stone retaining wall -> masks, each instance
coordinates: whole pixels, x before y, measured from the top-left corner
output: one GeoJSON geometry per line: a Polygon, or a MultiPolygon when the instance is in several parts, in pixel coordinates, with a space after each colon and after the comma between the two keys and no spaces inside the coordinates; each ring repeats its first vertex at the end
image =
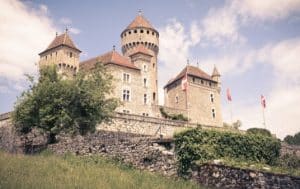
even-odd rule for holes
{"type": "Polygon", "coordinates": [[[224,189],[228,188],[233,189],[251,189],[255,188],[256,189],[260,188],[267,189],[300,189],[300,177],[296,177],[285,175],[269,173],[258,171],[254,171],[252,170],[235,168],[222,165],[210,164],[205,164],[203,165],[194,167],[192,179],[198,182],[207,186],[211,186],[224,189]]]}

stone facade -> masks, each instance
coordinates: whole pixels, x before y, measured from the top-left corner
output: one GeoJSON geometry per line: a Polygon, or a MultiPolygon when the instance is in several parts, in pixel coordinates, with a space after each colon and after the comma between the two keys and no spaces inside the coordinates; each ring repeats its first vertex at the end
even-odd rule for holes
{"type": "Polygon", "coordinates": [[[164,89],[165,95],[165,106],[168,107],[175,108],[183,110],[182,114],[187,116],[190,122],[206,125],[217,126],[222,126],[221,99],[221,95],[220,80],[219,76],[214,76],[204,75],[202,71],[198,68],[191,66],[187,66],[172,82],[172,80],[166,85],[164,89]],[[183,79],[187,77],[186,89],[183,88],[183,79]]]}
{"type": "Polygon", "coordinates": [[[58,71],[65,78],[71,78],[78,72],[79,68],[79,57],[81,50],[77,49],[70,37],[66,30],[66,32],[55,38],[53,42],[49,45],[47,49],[39,54],[40,56],[39,67],[41,67],[47,65],[57,65],[58,71]]]}

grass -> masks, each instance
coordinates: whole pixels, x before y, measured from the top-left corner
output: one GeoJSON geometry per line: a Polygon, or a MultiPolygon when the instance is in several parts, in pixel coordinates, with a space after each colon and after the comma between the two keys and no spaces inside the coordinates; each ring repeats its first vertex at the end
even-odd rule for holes
{"type": "Polygon", "coordinates": [[[200,186],[192,182],[180,179],[177,180],[164,177],[158,174],[138,170],[98,156],[80,157],[71,155],[57,156],[47,153],[32,156],[8,154],[9,153],[0,152],[0,188],[11,189],[19,188],[22,189],[35,189],[62,188],[66,189],[71,188],[82,188],[86,189],[90,188],[117,189],[138,189],[142,188],[149,189],[169,189],[179,188],[192,189],[201,188],[200,186]]]}

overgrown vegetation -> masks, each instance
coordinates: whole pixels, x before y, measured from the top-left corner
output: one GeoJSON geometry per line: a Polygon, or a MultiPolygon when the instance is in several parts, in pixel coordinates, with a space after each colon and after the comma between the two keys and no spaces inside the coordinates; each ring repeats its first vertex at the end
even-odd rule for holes
{"type": "Polygon", "coordinates": [[[236,121],[232,123],[232,124],[224,122],[223,125],[224,128],[229,129],[233,129],[237,130],[242,126],[242,122],[239,120],[236,121]]]}
{"type": "Polygon", "coordinates": [[[180,179],[176,180],[163,177],[159,175],[137,170],[119,163],[97,156],[82,157],[70,155],[59,156],[49,155],[41,155],[29,156],[8,154],[0,152],[0,188],[11,189],[18,189],[16,188],[29,189],[53,188],[60,189],[89,188],[94,189],[98,188],[105,189],[174,189],[174,188],[191,189],[202,188],[194,183],[180,179]]]}
{"type": "Polygon", "coordinates": [[[271,132],[269,130],[261,128],[251,128],[246,131],[248,133],[246,134],[251,134],[260,135],[268,137],[272,137],[271,132]]]}
{"type": "Polygon", "coordinates": [[[291,145],[300,145],[300,132],[296,133],[294,136],[288,135],[284,138],[284,142],[285,142],[291,145]]]}
{"type": "Polygon", "coordinates": [[[95,131],[96,124],[109,120],[118,103],[116,99],[107,97],[112,91],[112,77],[100,63],[94,69],[88,72],[82,71],[79,72],[74,79],[62,79],[61,75],[58,74],[55,66],[49,66],[43,67],[40,71],[40,75],[38,82],[34,82],[34,78],[31,76],[28,77],[30,84],[29,89],[23,92],[21,96],[16,103],[12,118],[17,130],[21,133],[26,133],[30,132],[32,128],[36,127],[47,133],[49,137],[49,143],[55,142],[55,136],[61,132],[77,133],[84,134],[95,131]]]}
{"type": "Polygon", "coordinates": [[[280,154],[280,150],[281,146],[280,141],[272,137],[267,137],[262,135],[248,134],[244,134],[229,132],[224,132],[212,130],[192,129],[175,135],[175,148],[179,162],[179,173],[184,175],[188,174],[193,163],[197,162],[204,163],[212,160],[225,158],[234,159],[241,161],[250,161],[260,163],[265,163],[270,165],[275,164],[278,159],[280,154]]]}
{"type": "Polygon", "coordinates": [[[182,114],[170,114],[165,111],[163,107],[160,107],[160,111],[162,116],[167,119],[175,120],[188,121],[188,118],[186,117],[182,114]]]}

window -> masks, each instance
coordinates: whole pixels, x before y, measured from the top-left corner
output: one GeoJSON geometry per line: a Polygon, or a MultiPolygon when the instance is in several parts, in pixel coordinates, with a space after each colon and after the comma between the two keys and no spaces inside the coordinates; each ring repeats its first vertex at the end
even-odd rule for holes
{"type": "Polygon", "coordinates": [[[130,97],[130,91],[126,89],[124,89],[123,92],[123,101],[129,101],[130,97]]]}
{"type": "Polygon", "coordinates": [[[153,96],[153,101],[155,101],[156,97],[156,93],[154,91],[153,96]]]}
{"type": "Polygon", "coordinates": [[[147,104],[147,94],[144,94],[144,104],[147,104]]]}
{"type": "Polygon", "coordinates": [[[46,61],[47,60],[47,56],[45,56],[46,61]]]}
{"type": "Polygon", "coordinates": [[[71,51],[69,55],[70,55],[70,57],[71,59],[73,55],[71,51]]]}
{"type": "Polygon", "coordinates": [[[175,102],[177,105],[179,101],[179,97],[177,95],[175,98],[175,102]]]}
{"type": "Polygon", "coordinates": [[[147,30],[147,34],[149,34],[149,30],[147,30]]]}
{"type": "Polygon", "coordinates": [[[126,83],[130,83],[130,75],[127,73],[123,73],[123,82],[126,83]]]}
{"type": "Polygon", "coordinates": [[[57,57],[57,52],[55,53],[56,55],[57,57]]]}
{"type": "Polygon", "coordinates": [[[147,71],[147,65],[145,63],[143,66],[143,70],[146,71],[147,71]]]}
{"type": "Polygon", "coordinates": [[[209,82],[209,86],[211,86],[211,82],[209,82]]]}
{"type": "Polygon", "coordinates": [[[128,33],[130,36],[131,32],[131,31],[129,31],[128,33]]]}
{"type": "Polygon", "coordinates": [[[204,84],[204,82],[205,81],[201,80],[201,84],[204,84]]]}
{"type": "Polygon", "coordinates": [[[210,100],[213,104],[214,100],[214,94],[210,94],[210,100]]]}
{"type": "Polygon", "coordinates": [[[123,110],[123,113],[128,114],[131,112],[128,110],[123,110]]]}
{"type": "Polygon", "coordinates": [[[142,113],[143,116],[147,116],[148,118],[149,114],[147,113],[142,113]]]}
{"type": "Polygon", "coordinates": [[[140,29],[140,33],[143,33],[145,31],[141,30],[140,29]]]}
{"type": "Polygon", "coordinates": [[[179,101],[179,97],[178,94],[175,98],[175,103],[177,103],[178,105],[179,101]]]}
{"type": "Polygon", "coordinates": [[[153,67],[154,69],[155,65],[153,62],[153,67]]]}
{"type": "Polygon", "coordinates": [[[154,32],[152,32],[152,35],[154,35],[154,32]]]}
{"type": "Polygon", "coordinates": [[[137,30],[134,30],[134,33],[137,33],[137,30]]]}
{"type": "Polygon", "coordinates": [[[193,76],[192,80],[194,84],[195,82],[195,78],[193,76]]]}
{"type": "Polygon", "coordinates": [[[215,118],[216,114],[214,107],[212,110],[212,114],[213,120],[215,118]]]}
{"type": "Polygon", "coordinates": [[[147,79],[145,77],[143,81],[144,81],[143,84],[144,82],[144,87],[147,87],[147,79]]]}

